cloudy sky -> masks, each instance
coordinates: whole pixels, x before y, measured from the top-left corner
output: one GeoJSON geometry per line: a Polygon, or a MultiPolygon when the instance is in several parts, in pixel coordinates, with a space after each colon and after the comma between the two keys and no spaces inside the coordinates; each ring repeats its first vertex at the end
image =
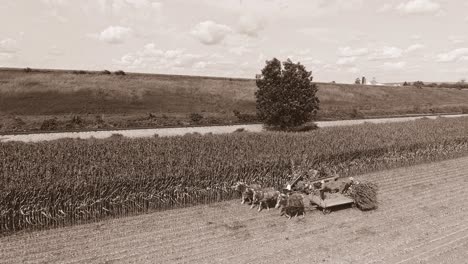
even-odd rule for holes
{"type": "Polygon", "coordinates": [[[468,3],[463,0],[220,0],[0,0],[0,67],[22,67],[80,69],[100,70],[104,69],[140,72],[239,77],[253,78],[267,60],[276,57],[281,60],[288,58],[300,62],[313,72],[314,80],[321,81],[353,82],[356,77],[365,75],[369,81],[373,77],[382,82],[423,80],[428,81],[457,81],[468,76],[468,3]]]}

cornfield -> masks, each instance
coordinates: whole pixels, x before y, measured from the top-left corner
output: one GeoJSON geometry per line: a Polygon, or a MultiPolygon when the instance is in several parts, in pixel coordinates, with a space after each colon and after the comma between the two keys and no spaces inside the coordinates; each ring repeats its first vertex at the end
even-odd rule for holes
{"type": "Polygon", "coordinates": [[[0,144],[0,234],[7,234],[21,230],[49,228],[97,221],[105,218],[122,216],[231,199],[237,196],[230,187],[237,181],[254,182],[278,188],[291,178],[292,163],[301,164],[318,169],[325,176],[332,173],[348,176],[388,168],[454,157],[468,153],[468,118],[444,119],[422,120],[405,123],[383,124],[370,124],[348,127],[325,128],[307,133],[286,133],[276,132],[254,133],[237,133],[226,135],[189,135],[178,137],[133,139],[123,138],[81,140],[77,139],[64,139],[51,142],[31,143],[9,142],[0,144]]]}

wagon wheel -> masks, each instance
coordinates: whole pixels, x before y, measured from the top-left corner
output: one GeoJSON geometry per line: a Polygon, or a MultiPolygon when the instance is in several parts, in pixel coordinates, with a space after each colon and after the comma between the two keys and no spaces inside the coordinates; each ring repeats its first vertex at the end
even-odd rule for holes
{"type": "Polygon", "coordinates": [[[324,215],[330,214],[331,213],[331,209],[329,208],[323,208],[322,212],[323,212],[324,215]]]}

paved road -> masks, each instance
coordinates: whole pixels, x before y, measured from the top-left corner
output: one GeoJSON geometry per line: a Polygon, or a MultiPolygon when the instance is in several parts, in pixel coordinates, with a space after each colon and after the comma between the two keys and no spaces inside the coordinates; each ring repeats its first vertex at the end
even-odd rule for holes
{"type": "MultiPolygon", "coordinates": [[[[255,132],[260,132],[263,130],[263,126],[259,124],[254,125],[244,125],[222,126],[196,127],[169,128],[147,129],[120,130],[100,131],[76,132],[54,133],[40,133],[32,134],[6,135],[0,136],[0,142],[13,141],[34,142],[48,140],[54,140],[62,138],[106,138],[114,134],[121,134],[127,137],[150,137],[156,134],[160,136],[174,136],[197,132],[201,134],[211,133],[216,134],[231,133],[240,128],[244,128],[246,131],[255,132]]],[[[344,126],[362,124],[366,122],[373,123],[385,123],[409,121],[424,118],[421,116],[417,117],[405,117],[389,118],[367,119],[346,120],[332,121],[322,121],[316,122],[319,127],[323,127],[344,126]]],[[[455,117],[468,116],[468,114],[460,114],[456,115],[440,115],[446,117],[455,117]]],[[[426,118],[435,119],[440,116],[425,116],[426,118]]]]}
{"type": "Polygon", "coordinates": [[[325,215],[316,210],[310,209],[304,218],[287,219],[280,216],[276,209],[262,211],[250,210],[248,205],[241,205],[239,200],[109,220],[91,224],[24,234],[0,238],[0,263],[205,263],[370,263],[467,263],[468,255],[468,191],[468,157],[361,175],[357,179],[375,182],[379,187],[379,209],[369,212],[362,212],[357,209],[344,209],[325,215]]]}

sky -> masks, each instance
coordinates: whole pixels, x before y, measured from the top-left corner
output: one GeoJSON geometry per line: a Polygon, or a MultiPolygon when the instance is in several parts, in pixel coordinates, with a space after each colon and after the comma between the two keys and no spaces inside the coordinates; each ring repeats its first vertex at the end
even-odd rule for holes
{"type": "Polygon", "coordinates": [[[468,2],[463,0],[211,0],[0,0],[0,67],[100,70],[120,70],[136,72],[252,78],[260,72],[266,61],[275,57],[283,61],[289,58],[304,65],[314,75],[314,81],[352,83],[358,77],[366,76],[369,81],[375,77],[378,82],[394,82],[422,80],[427,82],[456,81],[468,78],[468,2]]]}

